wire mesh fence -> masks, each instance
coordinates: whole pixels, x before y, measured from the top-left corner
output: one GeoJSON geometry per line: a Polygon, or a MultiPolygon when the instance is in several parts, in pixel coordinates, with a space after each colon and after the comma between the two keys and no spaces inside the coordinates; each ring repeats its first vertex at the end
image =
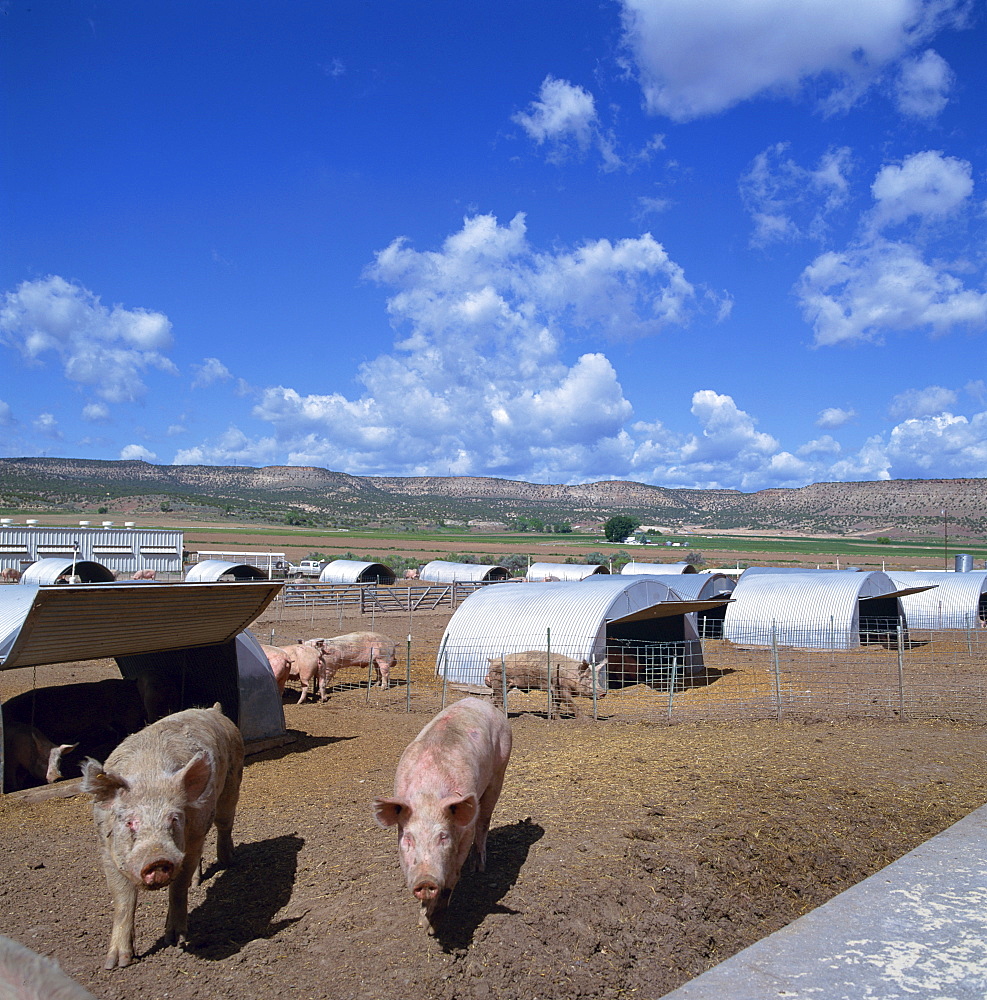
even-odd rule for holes
{"type": "MultiPolygon", "coordinates": [[[[368,669],[339,672],[329,694],[360,690],[368,703],[394,709],[433,708],[469,693],[506,701],[508,713],[577,714],[601,719],[670,723],[746,719],[804,719],[835,718],[932,719],[987,723],[987,631],[972,621],[965,629],[909,630],[902,620],[860,621],[855,642],[821,642],[818,628],[806,628],[801,640],[788,629],[782,642],[780,628],[747,628],[743,641],[709,638],[656,642],[610,638],[597,656],[584,657],[574,648],[553,648],[549,626],[542,648],[521,650],[508,630],[496,642],[444,644],[426,635],[397,636],[398,662],[391,672],[393,686],[384,692],[368,669]],[[516,687],[510,684],[512,657],[532,653],[539,672],[516,687]],[[495,681],[487,683],[492,666],[495,681]],[[494,692],[492,684],[508,689],[494,692]]],[[[580,648],[591,649],[598,638],[587,635],[580,648]]]]}

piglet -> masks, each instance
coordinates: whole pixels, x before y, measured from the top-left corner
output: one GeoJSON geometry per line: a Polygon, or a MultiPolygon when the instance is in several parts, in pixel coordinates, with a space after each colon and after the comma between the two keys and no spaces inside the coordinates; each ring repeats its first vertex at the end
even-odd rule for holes
{"type": "Polygon", "coordinates": [[[201,858],[204,840],[212,824],[216,824],[218,861],[224,867],[233,860],[232,830],[243,768],[244,748],[239,729],[223,715],[219,702],[210,709],[189,709],[166,717],[123,740],[102,765],[89,757],[84,764],[83,790],[94,795],[93,815],[101,848],[102,863],[114,905],[113,926],[104,969],[128,966],[134,955],[134,920],[138,889],[170,888],[165,933],[166,944],[184,943],[187,938],[189,886],[201,858]]]}
{"type": "Polygon", "coordinates": [[[472,851],[470,868],[485,869],[487,836],[493,811],[500,794],[512,746],[512,733],[506,717],[485,700],[469,697],[456,702],[436,715],[406,748],[397,765],[393,797],[375,799],[373,806],[376,820],[381,826],[398,828],[400,862],[410,890],[422,904],[419,925],[435,934],[434,918],[445,908],[472,851]]]}

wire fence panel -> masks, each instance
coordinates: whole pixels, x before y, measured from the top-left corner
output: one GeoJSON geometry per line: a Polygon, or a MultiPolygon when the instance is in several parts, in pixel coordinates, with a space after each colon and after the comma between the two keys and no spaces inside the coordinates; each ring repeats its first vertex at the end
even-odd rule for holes
{"type": "MultiPolygon", "coordinates": [[[[847,718],[942,720],[987,724],[987,630],[977,627],[929,631],[906,628],[901,620],[863,620],[857,643],[850,647],[837,635],[829,648],[819,646],[817,628],[810,629],[804,646],[792,643],[793,629],[786,626],[783,643],[776,628],[745,629],[746,642],[715,638],[656,641],[607,638],[605,663],[572,655],[571,644],[559,649],[549,626],[542,642],[522,641],[507,628],[499,638],[439,644],[432,626],[428,638],[416,636],[413,622],[397,667],[391,672],[396,685],[391,691],[370,690],[370,677],[353,673],[336,676],[333,691],[367,687],[367,700],[386,708],[434,708],[467,694],[495,696],[486,682],[488,673],[501,684],[510,679],[512,658],[527,658],[536,668],[517,689],[507,683],[507,712],[579,714],[604,720],[670,723],[749,719],[809,720],[847,718]]],[[[575,641],[580,648],[593,648],[594,635],[575,641]]],[[[502,704],[504,692],[499,691],[494,701],[502,704]]]]}

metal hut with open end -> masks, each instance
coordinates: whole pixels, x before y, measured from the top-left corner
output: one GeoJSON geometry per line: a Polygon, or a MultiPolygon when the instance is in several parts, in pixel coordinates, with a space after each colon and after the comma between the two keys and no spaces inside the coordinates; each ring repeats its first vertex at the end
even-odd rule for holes
{"type": "Polygon", "coordinates": [[[742,574],[732,594],[733,602],[727,607],[723,629],[723,637],[735,643],[765,646],[779,645],[799,648],[850,649],[872,643],[892,645],[900,638],[907,640],[908,623],[901,598],[925,589],[928,585],[900,588],[884,572],[830,571],[784,572],[773,574],[762,569],[754,574],[742,574]]]}
{"type": "Polygon", "coordinates": [[[609,570],[607,566],[602,564],[578,564],[538,562],[530,564],[525,577],[528,582],[557,582],[580,581],[595,575],[609,575],[609,570]]]}
{"type": "Polygon", "coordinates": [[[693,614],[723,601],[685,601],[665,583],[643,577],[633,578],[605,575],[574,582],[552,582],[537,586],[522,585],[484,588],[466,598],[451,618],[441,641],[435,673],[449,682],[473,686],[483,684],[492,659],[523,651],[549,651],[593,664],[608,659],[606,686],[618,687],[641,682],[657,687],[666,687],[674,670],[678,677],[701,676],[704,672],[702,653],[693,614]]]}
{"type": "Polygon", "coordinates": [[[685,600],[702,601],[722,601],[709,609],[696,612],[697,633],[701,639],[718,639],[723,637],[723,624],[727,606],[736,585],[735,581],[721,573],[682,573],[677,575],[662,576],[655,574],[641,574],[666,584],[685,600]]]}
{"type": "Polygon", "coordinates": [[[911,594],[901,599],[910,628],[927,630],[950,629],[965,629],[987,627],[987,571],[951,572],[887,570],[887,574],[898,586],[904,588],[926,586],[934,588],[911,594]]]}
{"type": "Polygon", "coordinates": [[[510,574],[505,567],[497,565],[485,565],[434,560],[421,567],[418,578],[423,581],[439,583],[468,582],[480,583],[497,582],[507,580],[510,574]]]}
{"type": "MultiPolygon", "coordinates": [[[[158,716],[183,709],[221,703],[225,714],[237,723],[247,744],[285,737],[285,724],[280,695],[265,654],[247,627],[264,610],[282,586],[280,582],[152,584],[129,582],[114,584],[36,585],[0,587],[0,670],[67,663],[108,658],[115,659],[122,678],[111,683],[131,682],[141,717],[123,729],[119,719],[105,715],[93,718],[93,684],[57,684],[21,693],[31,708],[53,692],[62,699],[63,731],[43,733],[50,741],[68,744],[80,741],[79,754],[90,752],[84,741],[113,737],[113,745],[147,721],[146,707],[156,706],[158,716]]],[[[11,717],[8,698],[0,715],[0,726],[11,717]]]]}
{"type": "Polygon", "coordinates": [[[341,559],[337,559],[329,563],[323,568],[318,581],[324,584],[341,584],[374,583],[384,585],[393,585],[395,581],[395,574],[389,567],[380,563],[341,559]]]}

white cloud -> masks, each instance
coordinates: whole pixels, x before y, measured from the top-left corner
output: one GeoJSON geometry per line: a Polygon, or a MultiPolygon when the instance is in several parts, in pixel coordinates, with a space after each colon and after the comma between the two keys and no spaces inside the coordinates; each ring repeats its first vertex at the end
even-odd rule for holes
{"type": "Polygon", "coordinates": [[[840,454],[842,451],[842,447],[839,442],[829,435],[824,435],[820,438],[812,440],[801,446],[797,450],[797,454],[803,457],[822,456],[840,454]]]}
{"type": "Polygon", "coordinates": [[[61,439],[63,435],[58,425],[58,421],[52,413],[45,412],[40,414],[33,420],[32,424],[35,430],[41,435],[55,439],[61,439]]]}
{"type": "Polygon", "coordinates": [[[131,460],[152,461],[156,458],[156,454],[143,446],[136,444],[129,444],[121,449],[119,456],[120,460],[131,460]]]}
{"type": "Polygon", "coordinates": [[[536,143],[550,142],[564,144],[573,142],[583,151],[589,147],[598,124],[598,120],[593,96],[583,88],[549,75],[543,80],[537,100],[532,101],[527,112],[518,112],[512,116],[512,120],[521,126],[536,143]]]}
{"type": "Polygon", "coordinates": [[[757,155],[739,182],[741,197],[754,222],[753,245],[762,246],[774,242],[822,236],[826,228],[826,218],[846,202],[849,191],[848,176],[852,167],[850,150],[845,147],[828,150],[820,159],[815,169],[804,168],[788,155],[790,143],[778,143],[757,155]]]}
{"type": "Polygon", "coordinates": [[[967,8],[966,0],[859,0],[851,5],[825,0],[802,0],[794,11],[789,0],[763,0],[741,3],[731,0],[622,0],[624,40],[649,110],[680,122],[715,113],[760,95],[775,96],[796,94],[810,81],[823,91],[822,109],[835,112],[853,104],[888,67],[920,46],[945,24],[962,24],[967,8]]]}
{"type": "Polygon", "coordinates": [[[192,364],[194,376],[191,384],[193,388],[205,388],[217,382],[231,380],[233,376],[226,366],[218,358],[211,357],[203,359],[203,364],[192,364]]]}
{"type": "Polygon", "coordinates": [[[828,429],[835,429],[841,427],[855,419],[857,415],[855,410],[836,407],[831,407],[825,409],[820,412],[816,420],[816,426],[828,429]]]}
{"type": "Polygon", "coordinates": [[[796,287],[804,318],[813,327],[816,345],[859,342],[881,343],[886,333],[927,329],[940,336],[960,326],[976,330],[987,326],[987,294],[965,287],[962,281],[940,265],[926,264],[917,248],[909,244],[878,240],[840,253],[830,251],[820,255],[804,270],[796,287]]]}
{"type": "Polygon", "coordinates": [[[12,410],[10,406],[7,402],[0,400],[0,426],[10,427],[15,423],[12,410]]]}
{"type": "Polygon", "coordinates": [[[90,422],[104,422],[108,420],[110,415],[109,407],[102,403],[89,403],[84,406],[82,412],[83,419],[90,422]]]}
{"type": "Polygon", "coordinates": [[[958,397],[956,392],[938,385],[934,385],[919,389],[910,389],[896,395],[892,400],[890,407],[890,413],[893,419],[919,418],[942,413],[956,404],[958,397]]]}
{"type": "MultiPolygon", "coordinates": [[[[522,214],[503,226],[492,216],[472,216],[435,251],[419,251],[398,239],[378,253],[366,276],[390,289],[387,306],[396,334],[394,349],[363,364],[358,374],[361,390],[351,398],[341,393],[303,394],[290,386],[270,386],[261,392],[252,416],[273,426],[279,452],[297,464],[317,464],[358,473],[422,474],[450,472],[545,477],[553,481],[607,474],[634,448],[622,429],[632,413],[611,363],[602,352],[578,352],[579,340],[588,335],[620,340],[659,334],[668,328],[684,324],[701,308],[720,309],[722,297],[702,301],[680,268],[650,234],[616,241],[596,240],[543,252],[529,244],[522,214]]],[[[219,461],[224,454],[242,453],[249,445],[239,440],[194,448],[194,461],[219,461]]]]}
{"type": "Polygon", "coordinates": [[[929,150],[906,157],[900,165],[886,165],[878,173],[870,189],[876,202],[872,220],[878,228],[904,222],[914,215],[922,220],[941,219],[957,212],[970,197],[973,191],[972,168],[969,162],[945,155],[941,151],[929,150]]]}
{"type": "Polygon", "coordinates": [[[163,314],[142,309],[128,310],[117,304],[108,310],[92,292],[57,275],[34,281],[25,281],[13,292],[6,293],[0,305],[0,343],[18,350],[28,363],[41,364],[51,354],[61,361],[66,378],[93,389],[102,399],[112,403],[131,402],[142,398],[147,391],[142,376],[149,367],[177,375],[176,367],[162,352],[172,347],[171,323],[163,314]]]}
{"type": "Polygon", "coordinates": [[[896,85],[896,99],[899,110],[906,115],[921,119],[930,119],[939,114],[947,104],[949,92],[953,84],[953,73],[944,59],[933,50],[929,49],[918,56],[906,58],[902,61],[896,85]]]}
{"type": "Polygon", "coordinates": [[[171,464],[178,465],[216,465],[239,464],[261,466],[275,462],[279,453],[275,440],[269,437],[253,440],[249,438],[234,425],[212,442],[178,451],[171,464]]]}
{"type": "Polygon", "coordinates": [[[987,478],[987,413],[981,412],[970,418],[945,412],[938,414],[904,421],[892,430],[887,447],[887,453],[892,465],[893,478],[918,478],[931,476],[987,478]]]}

